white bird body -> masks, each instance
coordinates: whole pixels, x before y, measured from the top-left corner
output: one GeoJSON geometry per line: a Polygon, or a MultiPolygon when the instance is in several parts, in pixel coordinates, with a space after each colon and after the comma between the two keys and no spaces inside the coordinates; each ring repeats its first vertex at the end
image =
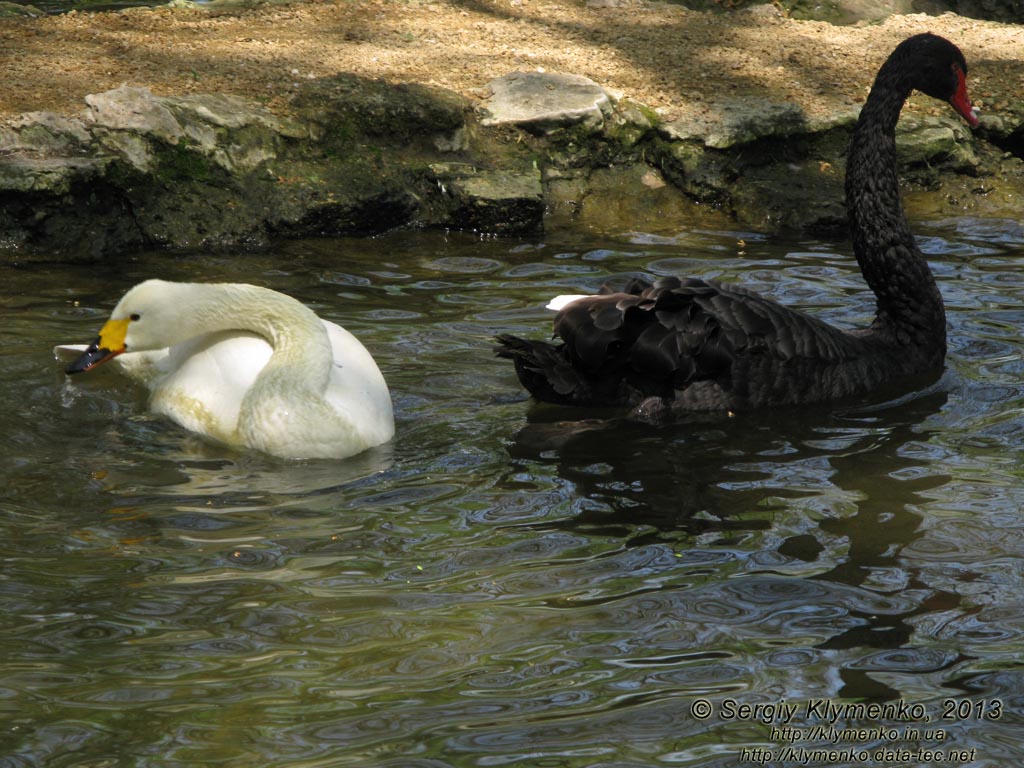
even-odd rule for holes
{"type": "MultiPolygon", "coordinates": [[[[153,412],[165,415],[186,429],[231,446],[252,448],[284,458],[344,458],[390,440],[395,432],[389,388],[371,355],[351,333],[331,322],[323,320],[298,301],[268,289],[242,284],[194,284],[149,280],[130,290],[116,307],[99,338],[68,371],[86,370],[109,359],[129,378],[147,387],[150,393],[149,407],[153,412]]],[[[60,356],[73,348],[65,345],[56,349],[60,356]]]]}

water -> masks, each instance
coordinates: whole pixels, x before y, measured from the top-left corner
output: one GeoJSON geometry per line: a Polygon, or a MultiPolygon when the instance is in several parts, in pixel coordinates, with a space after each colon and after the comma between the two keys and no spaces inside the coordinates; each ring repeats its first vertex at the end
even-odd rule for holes
{"type": "Polygon", "coordinates": [[[601,766],[797,764],[801,748],[848,750],[807,760],[810,765],[1009,765],[1024,746],[1022,446],[1024,442],[1024,267],[1024,229],[1010,221],[963,220],[917,223],[949,308],[950,348],[947,373],[934,387],[894,402],[692,420],[663,428],[624,423],[612,414],[543,408],[526,400],[508,364],[489,353],[494,332],[546,336],[551,319],[542,304],[553,294],[591,291],[610,275],[680,273],[733,280],[841,323],[864,321],[872,305],[843,244],[786,241],[724,230],[520,241],[403,232],[378,239],[286,243],[270,255],[170,257],[146,253],[117,265],[24,264],[4,267],[0,514],[0,766],[601,766]],[[393,390],[399,436],[394,443],[345,462],[285,462],[210,445],[147,413],[140,393],[83,377],[68,383],[50,355],[55,342],[89,342],[123,290],[152,275],[173,279],[246,280],[289,292],[355,332],[375,354],[393,390]],[[825,710],[858,702],[891,706],[883,711],[825,710]],[[864,733],[812,731],[832,724],[864,733]]]}

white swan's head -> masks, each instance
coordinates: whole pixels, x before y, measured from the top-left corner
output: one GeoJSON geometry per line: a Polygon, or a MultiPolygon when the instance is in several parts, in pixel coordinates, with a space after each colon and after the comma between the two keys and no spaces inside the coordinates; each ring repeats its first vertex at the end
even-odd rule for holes
{"type": "Polygon", "coordinates": [[[173,345],[192,333],[197,319],[189,317],[188,306],[202,287],[194,284],[176,283],[153,279],[133,287],[122,297],[96,339],[81,356],[66,368],[67,373],[86,372],[124,352],[139,352],[160,349],[173,345]]]}

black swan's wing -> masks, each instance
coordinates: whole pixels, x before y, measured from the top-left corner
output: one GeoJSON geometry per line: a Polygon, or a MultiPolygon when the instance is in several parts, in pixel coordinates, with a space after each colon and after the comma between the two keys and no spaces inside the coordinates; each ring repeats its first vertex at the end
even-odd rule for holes
{"type": "Polygon", "coordinates": [[[804,387],[804,375],[841,365],[861,354],[857,338],[804,314],[786,308],[747,289],[691,279],[666,278],[653,284],[636,281],[626,291],[577,299],[557,313],[553,327],[562,344],[526,341],[509,336],[499,337],[498,355],[514,359],[522,384],[539,399],[562,403],[598,405],[633,404],[653,395],[667,399],[690,398],[685,407],[722,407],[726,405],[807,399],[809,392],[786,394],[785,386],[804,387]],[[692,388],[698,381],[712,385],[692,388]]]}

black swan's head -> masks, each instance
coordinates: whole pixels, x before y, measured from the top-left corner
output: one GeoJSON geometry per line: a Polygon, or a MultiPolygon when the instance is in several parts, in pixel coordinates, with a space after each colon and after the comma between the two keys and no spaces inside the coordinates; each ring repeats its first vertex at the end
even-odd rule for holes
{"type": "Polygon", "coordinates": [[[887,63],[895,67],[907,78],[906,82],[908,86],[939,100],[946,101],[973,127],[978,126],[978,120],[972,109],[966,86],[966,77],[968,69],[965,58],[957,46],[942,37],[929,33],[923,33],[908,38],[897,46],[887,63]]]}

